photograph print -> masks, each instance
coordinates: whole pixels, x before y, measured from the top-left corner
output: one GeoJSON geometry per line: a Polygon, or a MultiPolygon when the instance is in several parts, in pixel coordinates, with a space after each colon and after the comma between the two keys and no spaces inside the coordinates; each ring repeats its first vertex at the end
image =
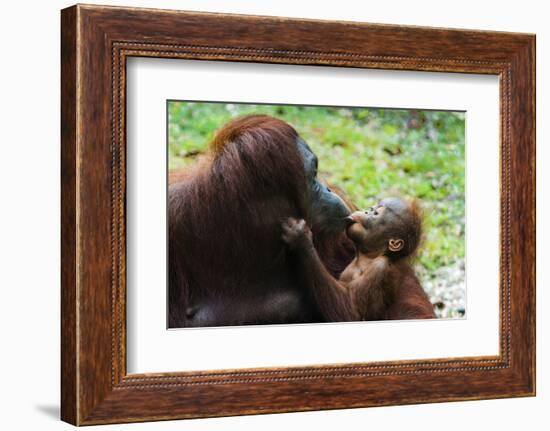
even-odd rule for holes
{"type": "Polygon", "coordinates": [[[465,252],[465,112],[357,107],[277,105],[168,100],[167,104],[168,188],[168,328],[215,327],[242,325],[291,324],[449,318],[466,317],[465,252]]]}

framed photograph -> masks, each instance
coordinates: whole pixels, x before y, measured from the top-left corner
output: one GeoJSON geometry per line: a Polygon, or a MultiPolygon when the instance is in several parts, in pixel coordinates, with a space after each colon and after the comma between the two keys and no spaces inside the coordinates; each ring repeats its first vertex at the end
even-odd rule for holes
{"type": "Polygon", "coordinates": [[[61,419],[82,425],[528,396],[535,395],[535,35],[83,5],[76,5],[61,11],[62,131],[62,337],[61,419]]]}

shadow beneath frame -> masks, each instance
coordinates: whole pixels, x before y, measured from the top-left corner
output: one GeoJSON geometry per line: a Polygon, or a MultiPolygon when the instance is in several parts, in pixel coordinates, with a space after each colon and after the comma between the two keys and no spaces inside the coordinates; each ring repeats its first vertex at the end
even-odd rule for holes
{"type": "Polygon", "coordinates": [[[35,405],[35,409],[51,419],[59,420],[60,418],[60,407],[57,405],[35,405]]]}

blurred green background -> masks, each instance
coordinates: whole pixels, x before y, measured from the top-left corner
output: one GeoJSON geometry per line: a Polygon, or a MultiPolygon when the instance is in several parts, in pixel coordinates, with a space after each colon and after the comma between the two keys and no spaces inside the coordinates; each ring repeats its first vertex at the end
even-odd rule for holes
{"type": "Polygon", "coordinates": [[[461,112],[387,109],[208,103],[168,101],[169,170],[187,167],[204,151],[217,129],[236,116],[255,113],[271,115],[290,123],[318,156],[320,177],[342,189],[359,208],[369,207],[384,197],[395,195],[420,199],[425,212],[425,235],[415,268],[440,317],[459,317],[465,314],[464,256],[465,250],[465,114],[461,112]]]}

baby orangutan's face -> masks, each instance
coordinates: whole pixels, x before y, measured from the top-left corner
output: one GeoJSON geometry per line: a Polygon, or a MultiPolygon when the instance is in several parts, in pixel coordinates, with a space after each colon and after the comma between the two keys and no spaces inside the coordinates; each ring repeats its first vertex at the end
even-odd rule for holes
{"type": "Polygon", "coordinates": [[[357,211],[351,214],[348,218],[348,226],[346,230],[346,234],[356,245],[361,252],[378,252],[382,255],[388,248],[392,251],[397,251],[404,247],[404,242],[402,238],[394,238],[391,234],[400,224],[406,223],[409,213],[409,208],[407,202],[398,198],[388,198],[382,200],[375,206],[365,211],[357,211]]]}

